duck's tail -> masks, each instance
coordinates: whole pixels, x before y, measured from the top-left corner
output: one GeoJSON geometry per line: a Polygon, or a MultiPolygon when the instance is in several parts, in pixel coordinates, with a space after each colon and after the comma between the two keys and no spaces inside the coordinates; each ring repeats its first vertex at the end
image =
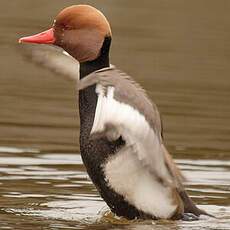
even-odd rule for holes
{"type": "Polygon", "coordinates": [[[210,216],[211,217],[215,217],[203,210],[198,208],[194,203],[190,197],[188,195],[184,188],[183,183],[186,179],[185,178],[182,174],[180,170],[177,166],[173,160],[171,156],[168,152],[164,145],[162,145],[163,150],[165,158],[165,161],[170,173],[174,179],[174,181],[176,185],[176,189],[183,203],[184,209],[184,213],[192,213],[197,216],[204,215],[210,216]]]}
{"type": "Polygon", "coordinates": [[[179,194],[183,202],[184,206],[184,213],[192,213],[197,216],[204,215],[208,215],[206,216],[214,217],[214,218],[216,217],[212,215],[203,210],[198,208],[194,203],[191,198],[190,198],[185,190],[183,191],[179,191],[179,194]]]}

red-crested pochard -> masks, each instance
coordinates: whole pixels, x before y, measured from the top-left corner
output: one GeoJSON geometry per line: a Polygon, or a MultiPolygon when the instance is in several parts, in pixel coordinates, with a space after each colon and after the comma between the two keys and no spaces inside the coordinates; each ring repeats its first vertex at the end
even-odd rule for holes
{"type": "MultiPolygon", "coordinates": [[[[20,42],[47,44],[52,44],[60,47],[80,63],[80,79],[78,83],[79,93],[80,128],[80,145],[81,155],[89,175],[102,197],[115,214],[130,219],[139,218],[148,219],[157,219],[161,218],[174,219],[195,220],[199,215],[208,213],[197,208],[187,194],[182,184],[182,175],[164,146],[160,116],[156,105],[150,101],[144,90],[129,76],[114,67],[110,67],[109,53],[112,35],[110,26],[106,18],[100,11],[89,5],[75,5],[66,8],[59,13],[54,21],[52,28],[36,35],[20,38],[20,42]]],[[[61,68],[69,69],[73,67],[61,65],[61,68]]]]}

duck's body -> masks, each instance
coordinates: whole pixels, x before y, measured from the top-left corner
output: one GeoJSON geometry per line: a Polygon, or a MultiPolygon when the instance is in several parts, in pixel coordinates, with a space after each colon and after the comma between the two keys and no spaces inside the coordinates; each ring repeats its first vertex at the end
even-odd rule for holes
{"type": "MultiPolygon", "coordinates": [[[[147,156],[138,153],[136,147],[142,147],[136,143],[131,143],[136,133],[140,131],[138,134],[144,135],[148,125],[139,112],[127,104],[122,104],[121,91],[116,94],[116,90],[120,88],[117,83],[124,83],[123,87],[130,86],[137,87],[131,79],[122,78],[122,73],[114,68],[108,68],[99,72],[95,72],[81,81],[80,87],[82,87],[79,93],[79,98],[81,125],[80,138],[81,153],[84,163],[91,178],[101,195],[113,212],[120,216],[124,216],[130,219],[137,218],[170,218],[178,215],[177,210],[181,208],[173,200],[173,191],[166,186],[162,186],[155,174],[154,169],[152,172],[147,169],[147,162],[141,162],[146,160],[147,156]],[[117,129],[127,129],[131,129],[135,134],[131,137],[129,141],[120,133],[124,131],[117,129]],[[104,90],[106,96],[103,99],[99,89],[104,90]],[[85,103],[88,97],[90,103],[85,103]],[[111,95],[114,89],[115,94],[111,95]],[[114,77],[116,77],[116,81],[113,81],[114,77]],[[143,156],[143,159],[138,159],[143,156]]],[[[137,96],[145,96],[141,90],[137,88],[137,96]]],[[[147,147],[154,147],[155,141],[147,147]]],[[[133,96],[127,94],[125,100],[133,96]]],[[[142,139],[141,141],[151,138],[151,136],[142,139]]],[[[142,105],[135,104],[140,108],[142,105]]],[[[161,158],[156,163],[160,163],[161,158]]]]}
{"type": "Polygon", "coordinates": [[[88,173],[101,195],[113,212],[119,216],[123,216],[130,219],[137,218],[149,218],[156,219],[161,218],[176,219],[183,218],[185,212],[199,215],[203,212],[197,208],[188,197],[181,183],[181,175],[169,156],[163,144],[161,132],[161,120],[156,106],[153,106],[142,88],[131,78],[114,67],[110,67],[101,69],[90,74],[81,79],[79,83],[79,98],[81,125],[80,138],[81,154],[88,173]],[[184,199],[186,199],[187,206],[185,210],[184,199]]]}
{"type": "Polygon", "coordinates": [[[80,122],[80,146],[82,158],[90,177],[103,198],[114,213],[129,219],[140,218],[149,218],[156,219],[160,218],[173,219],[183,218],[187,212],[198,216],[206,213],[196,207],[188,196],[183,187],[181,173],[173,162],[164,145],[162,137],[161,119],[157,108],[149,99],[145,92],[133,79],[114,67],[109,67],[109,51],[111,39],[111,31],[108,23],[104,16],[93,7],[81,5],[66,8],[58,15],[54,25],[54,29],[45,34],[24,38],[20,41],[40,43],[50,43],[60,46],[80,62],[79,100],[80,122]]]}

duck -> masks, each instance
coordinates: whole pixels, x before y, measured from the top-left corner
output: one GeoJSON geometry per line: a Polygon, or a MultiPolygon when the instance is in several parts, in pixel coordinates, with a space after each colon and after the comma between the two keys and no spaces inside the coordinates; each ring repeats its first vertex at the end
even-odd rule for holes
{"type": "MultiPolygon", "coordinates": [[[[115,215],[129,219],[148,219],[197,220],[200,215],[210,215],[206,212],[198,208],[189,196],[183,184],[184,178],[180,170],[174,162],[164,143],[161,118],[157,106],[151,101],[146,92],[132,77],[110,64],[110,59],[109,55],[112,38],[112,34],[110,24],[102,12],[90,5],[73,5],[60,11],[56,17],[51,28],[43,32],[30,36],[19,38],[19,43],[47,44],[61,48],[67,54],[79,64],[79,69],[70,72],[75,76],[79,75],[78,86],[80,126],[80,153],[88,174],[101,196],[115,215]]],[[[60,68],[72,68],[62,64],[60,68]]]]}

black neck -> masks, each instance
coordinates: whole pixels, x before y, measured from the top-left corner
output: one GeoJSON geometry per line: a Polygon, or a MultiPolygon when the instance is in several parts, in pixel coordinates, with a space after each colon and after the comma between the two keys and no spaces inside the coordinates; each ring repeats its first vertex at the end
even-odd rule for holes
{"type": "MultiPolygon", "coordinates": [[[[80,90],[79,95],[79,104],[80,122],[81,126],[80,127],[80,131],[81,147],[83,144],[84,140],[88,140],[93,123],[95,111],[96,109],[97,100],[97,96],[95,90],[95,85],[94,85],[82,90],[80,90]]],[[[109,67],[109,50],[111,41],[111,37],[106,37],[102,46],[100,55],[96,60],[82,63],[80,63],[80,78],[82,78],[93,72],[102,68],[109,67]]]]}
{"type": "Polygon", "coordinates": [[[111,37],[105,37],[105,39],[103,43],[103,45],[101,49],[100,56],[96,59],[95,60],[82,63],[80,63],[80,79],[93,72],[100,69],[107,67],[109,67],[109,52],[111,41],[111,37]]]}

